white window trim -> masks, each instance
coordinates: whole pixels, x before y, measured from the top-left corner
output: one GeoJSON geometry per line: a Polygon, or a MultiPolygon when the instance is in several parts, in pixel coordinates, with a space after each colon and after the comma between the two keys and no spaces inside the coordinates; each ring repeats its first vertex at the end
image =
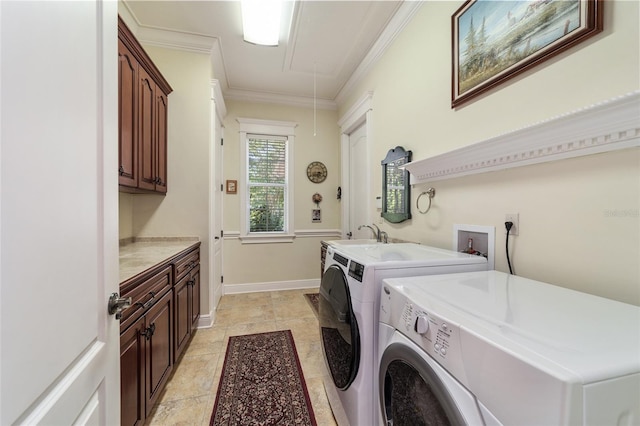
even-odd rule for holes
{"type": "Polygon", "coordinates": [[[297,123],[291,122],[255,119],[238,117],[237,120],[239,124],[241,165],[239,191],[241,199],[240,218],[240,234],[239,238],[243,244],[270,243],[282,243],[293,242],[295,237],[294,224],[294,205],[293,201],[294,187],[293,174],[295,130],[297,123]],[[285,228],[284,232],[254,233],[249,233],[249,195],[247,189],[248,176],[247,161],[247,134],[253,134],[288,137],[286,157],[287,168],[286,215],[285,228]]]}

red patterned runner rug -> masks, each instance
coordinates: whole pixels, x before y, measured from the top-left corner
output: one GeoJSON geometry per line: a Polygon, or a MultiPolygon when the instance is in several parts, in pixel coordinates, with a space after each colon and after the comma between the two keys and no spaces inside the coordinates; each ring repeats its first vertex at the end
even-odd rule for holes
{"type": "Polygon", "coordinates": [[[317,319],[318,315],[319,305],[319,293],[310,293],[308,294],[304,294],[305,297],[307,301],[311,307],[317,319]]]}
{"type": "Polygon", "coordinates": [[[292,335],[290,330],[272,332],[230,337],[225,357],[222,374],[210,423],[211,426],[259,425],[288,425],[317,426],[292,335]]]}

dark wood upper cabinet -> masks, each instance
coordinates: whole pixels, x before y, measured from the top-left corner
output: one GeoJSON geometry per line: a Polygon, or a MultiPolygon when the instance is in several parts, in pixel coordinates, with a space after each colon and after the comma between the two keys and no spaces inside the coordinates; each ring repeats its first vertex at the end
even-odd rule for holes
{"type": "Polygon", "coordinates": [[[167,192],[167,129],[168,97],[172,89],[123,21],[119,16],[118,26],[119,46],[119,178],[120,190],[124,192],[154,192],[163,194],[167,192]]]}
{"type": "Polygon", "coordinates": [[[157,142],[156,149],[155,163],[157,179],[155,188],[157,192],[167,193],[167,125],[168,103],[167,96],[160,91],[157,91],[156,95],[155,114],[156,118],[155,123],[155,129],[157,142]]]}
{"type": "Polygon", "coordinates": [[[119,184],[131,187],[137,187],[137,174],[138,162],[136,144],[136,122],[137,102],[136,90],[138,75],[138,63],[127,48],[119,39],[118,48],[119,59],[118,66],[119,98],[119,184]]]}

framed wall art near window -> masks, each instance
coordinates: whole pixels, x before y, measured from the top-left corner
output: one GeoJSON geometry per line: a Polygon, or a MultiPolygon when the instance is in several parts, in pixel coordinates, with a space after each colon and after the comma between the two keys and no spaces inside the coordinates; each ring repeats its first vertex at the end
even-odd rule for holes
{"type": "Polygon", "coordinates": [[[452,109],[478,95],[541,63],[567,49],[602,31],[603,23],[602,11],[604,0],[508,0],[504,1],[486,0],[468,0],[452,15],[452,109]]]}
{"type": "Polygon", "coordinates": [[[229,194],[236,194],[237,192],[237,180],[227,180],[226,183],[226,193],[229,194]]]}

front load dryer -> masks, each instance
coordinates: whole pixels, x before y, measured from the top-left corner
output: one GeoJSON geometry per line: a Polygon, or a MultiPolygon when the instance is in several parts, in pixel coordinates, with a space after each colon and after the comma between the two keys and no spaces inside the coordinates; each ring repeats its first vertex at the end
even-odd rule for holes
{"type": "Polygon", "coordinates": [[[322,346],[327,372],[324,382],[330,404],[335,417],[340,425],[368,426],[377,425],[377,374],[376,365],[378,341],[378,316],[381,284],[384,278],[432,275],[469,271],[487,270],[487,260],[482,257],[410,243],[388,244],[373,243],[362,245],[329,246],[327,250],[325,272],[320,285],[319,321],[322,346]]]}
{"type": "Polygon", "coordinates": [[[640,308],[635,306],[495,271],[391,279],[385,280],[381,291],[379,336],[378,387],[379,422],[396,426],[424,424],[532,425],[640,425],[640,308]],[[433,423],[437,418],[443,423],[433,423]]]}

